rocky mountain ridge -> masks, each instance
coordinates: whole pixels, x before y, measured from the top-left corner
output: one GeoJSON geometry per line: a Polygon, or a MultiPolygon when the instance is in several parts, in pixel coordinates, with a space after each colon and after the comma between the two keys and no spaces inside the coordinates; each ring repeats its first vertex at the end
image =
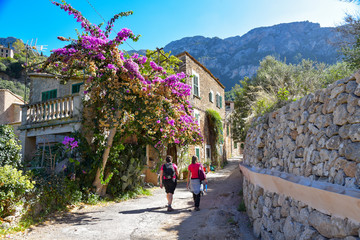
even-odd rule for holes
{"type": "Polygon", "coordinates": [[[297,63],[303,59],[309,59],[330,64],[336,63],[341,57],[338,52],[335,44],[341,36],[334,28],[328,27],[320,27],[320,24],[306,21],[279,24],[269,27],[265,27],[255,28],[242,36],[238,36],[221,39],[217,37],[210,38],[201,36],[187,37],[171,42],[164,47],[164,51],[170,51],[175,55],[184,51],[188,52],[211,71],[225,86],[227,92],[245,76],[251,77],[255,74],[261,60],[268,55],[272,55],[288,63],[297,63]]]}

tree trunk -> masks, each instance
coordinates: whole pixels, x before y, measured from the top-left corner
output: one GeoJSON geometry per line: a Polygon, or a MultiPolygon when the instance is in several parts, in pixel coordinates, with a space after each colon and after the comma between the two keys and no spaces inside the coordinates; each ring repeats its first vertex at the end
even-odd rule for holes
{"type": "MultiPolygon", "coordinates": [[[[102,157],[102,164],[97,170],[94,182],[93,181],[93,186],[97,187],[96,188],[96,192],[98,195],[103,196],[106,194],[106,186],[108,185],[103,185],[101,182],[101,172],[102,170],[104,174],[104,172],[109,155],[111,147],[112,147],[113,140],[116,133],[116,127],[110,129],[109,135],[107,141],[106,147],[102,157]]],[[[105,179],[109,176],[104,176],[104,180],[107,180],[105,179]]]]}

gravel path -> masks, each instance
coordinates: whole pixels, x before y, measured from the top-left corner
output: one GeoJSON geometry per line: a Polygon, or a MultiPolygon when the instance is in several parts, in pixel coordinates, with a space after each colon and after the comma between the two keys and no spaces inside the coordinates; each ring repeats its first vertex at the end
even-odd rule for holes
{"type": "Polygon", "coordinates": [[[111,204],[107,206],[91,206],[63,214],[55,219],[50,220],[23,233],[12,236],[12,239],[49,239],[56,240],[71,239],[86,240],[107,239],[164,239],[168,240],[175,239],[240,239],[249,240],[256,239],[253,235],[249,220],[244,212],[236,211],[240,201],[239,193],[242,187],[242,180],[238,165],[239,158],[229,159],[229,163],[224,169],[208,174],[208,192],[201,198],[200,211],[194,212],[193,207],[192,194],[186,189],[186,182],[179,182],[174,195],[173,207],[175,212],[166,212],[166,198],[164,190],[156,187],[152,191],[153,195],[142,197],[124,202],[111,204]]]}

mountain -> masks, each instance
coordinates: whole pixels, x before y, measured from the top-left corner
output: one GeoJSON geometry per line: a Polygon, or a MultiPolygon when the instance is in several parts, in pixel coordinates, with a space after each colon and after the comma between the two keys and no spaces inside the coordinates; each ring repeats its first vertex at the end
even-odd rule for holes
{"type": "Polygon", "coordinates": [[[165,52],[171,51],[175,55],[184,51],[188,52],[211,71],[224,85],[227,92],[245,76],[251,77],[255,74],[261,60],[268,55],[272,55],[287,63],[297,63],[303,59],[309,59],[330,64],[334,64],[340,57],[334,44],[339,40],[340,34],[330,27],[320,27],[320,24],[306,21],[279,24],[269,27],[265,27],[255,28],[242,36],[238,36],[221,39],[217,37],[211,38],[200,36],[188,37],[171,42],[164,47],[165,52]]]}
{"type": "Polygon", "coordinates": [[[13,37],[12,37],[9,37],[5,38],[0,38],[0,45],[2,45],[6,47],[8,47],[9,44],[12,49],[12,44],[18,39],[13,37]]]}

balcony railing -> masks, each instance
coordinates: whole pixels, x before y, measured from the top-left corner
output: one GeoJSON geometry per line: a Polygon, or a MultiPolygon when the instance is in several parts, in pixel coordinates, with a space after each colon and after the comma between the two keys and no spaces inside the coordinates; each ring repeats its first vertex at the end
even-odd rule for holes
{"type": "Polygon", "coordinates": [[[37,103],[25,105],[23,108],[22,121],[22,125],[40,123],[53,120],[58,120],[71,118],[78,117],[81,107],[82,109],[81,98],[79,95],[74,95],[66,97],[59,98],[37,103]]]}

